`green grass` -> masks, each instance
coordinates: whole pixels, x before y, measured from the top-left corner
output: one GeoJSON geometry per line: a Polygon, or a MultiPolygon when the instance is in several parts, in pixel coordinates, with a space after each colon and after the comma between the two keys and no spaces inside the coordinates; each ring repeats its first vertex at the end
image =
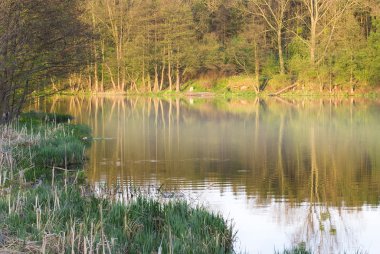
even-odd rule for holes
{"type": "Polygon", "coordinates": [[[220,215],[211,213],[201,207],[193,207],[184,201],[175,201],[167,203],[163,203],[156,199],[140,196],[126,204],[108,199],[97,198],[92,192],[85,195],[80,185],[71,183],[66,189],[61,182],[52,187],[50,184],[26,190],[16,188],[7,196],[0,196],[0,232],[7,236],[7,244],[14,246],[13,250],[23,252],[29,246],[21,243],[15,244],[17,238],[31,245],[43,242],[46,237],[52,235],[56,236],[55,241],[47,243],[46,251],[55,253],[59,250],[68,253],[74,250],[75,253],[83,253],[84,248],[90,249],[103,248],[112,253],[149,253],[156,252],[161,248],[163,253],[233,253],[233,229],[220,215]]]}
{"type": "MultiPolygon", "coordinates": [[[[33,164],[34,168],[50,168],[54,166],[58,167],[71,168],[75,167],[79,168],[85,163],[85,148],[91,144],[91,130],[88,126],[75,124],[70,124],[70,121],[74,119],[70,115],[62,114],[44,113],[38,112],[22,113],[16,126],[19,129],[26,128],[29,135],[37,137],[39,141],[28,146],[16,148],[19,150],[26,150],[21,153],[19,160],[23,161],[25,154],[30,153],[30,164],[33,164]]],[[[20,166],[26,166],[25,164],[20,166]]]]}

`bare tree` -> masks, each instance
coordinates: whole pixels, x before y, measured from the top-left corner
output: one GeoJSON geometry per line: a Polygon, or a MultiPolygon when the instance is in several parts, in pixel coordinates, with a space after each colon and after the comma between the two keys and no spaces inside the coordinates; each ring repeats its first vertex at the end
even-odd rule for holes
{"type": "Polygon", "coordinates": [[[305,39],[296,32],[293,33],[297,36],[308,46],[310,54],[310,63],[313,65],[321,63],[325,58],[326,54],[331,42],[338,24],[342,17],[350,7],[356,3],[356,0],[301,0],[307,14],[299,17],[304,25],[309,30],[309,38],[305,39]],[[320,52],[317,52],[319,44],[322,37],[327,38],[321,48],[320,52]]]}
{"type": "Polygon", "coordinates": [[[251,0],[254,6],[257,11],[256,13],[264,20],[270,30],[276,34],[276,40],[278,52],[280,70],[280,74],[285,74],[285,65],[283,53],[283,32],[285,24],[285,15],[287,10],[289,6],[290,0],[251,0]]]}
{"type": "Polygon", "coordinates": [[[88,28],[80,21],[81,11],[78,1],[42,0],[1,0],[0,5],[0,116],[3,122],[17,115],[28,98],[32,93],[49,84],[53,80],[65,77],[74,70],[80,69],[87,61],[88,28]]]}

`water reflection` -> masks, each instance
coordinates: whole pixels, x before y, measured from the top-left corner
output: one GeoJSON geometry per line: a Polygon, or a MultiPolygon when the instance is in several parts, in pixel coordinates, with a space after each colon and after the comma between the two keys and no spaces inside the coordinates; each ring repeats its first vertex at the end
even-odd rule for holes
{"type": "Polygon", "coordinates": [[[91,148],[88,169],[88,177],[92,183],[104,182],[108,184],[156,186],[186,191],[209,203],[212,208],[223,212],[235,221],[242,247],[250,253],[272,253],[274,248],[280,249],[293,243],[307,241],[318,253],[334,253],[345,250],[349,253],[361,250],[375,251],[380,248],[380,243],[374,239],[380,217],[379,202],[380,198],[380,104],[375,101],[347,99],[293,100],[278,99],[262,100],[180,99],[161,100],[156,98],[94,97],[89,98],[73,97],[62,98],[57,97],[49,101],[41,102],[31,106],[49,111],[68,112],[75,116],[77,122],[89,124],[93,129],[95,140],[91,148]]]}

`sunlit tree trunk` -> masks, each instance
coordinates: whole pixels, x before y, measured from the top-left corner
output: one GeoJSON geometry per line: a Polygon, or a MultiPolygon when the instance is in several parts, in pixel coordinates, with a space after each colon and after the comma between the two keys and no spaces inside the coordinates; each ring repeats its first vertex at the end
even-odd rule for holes
{"type": "Polygon", "coordinates": [[[315,64],[316,60],[315,61],[316,44],[316,36],[317,38],[316,31],[316,22],[314,18],[311,18],[311,22],[310,39],[310,62],[313,66],[315,64]]]}
{"type": "Polygon", "coordinates": [[[158,72],[158,68],[157,63],[154,67],[155,74],[154,75],[154,86],[153,90],[154,92],[158,92],[159,88],[159,83],[158,72]]]}
{"type": "Polygon", "coordinates": [[[172,72],[171,74],[172,69],[171,58],[170,60],[171,56],[171,52],[169,49],[168,54],[168,76],[169,86],[169,90],[172,91],[172,72]]]}
{"type": "Polygon", "coordinates": [[[165,63],[165,48],[163,51],[163,57],[162,61],[161,74],[160,86],[159,89],[160,91],[163,90],[164,81],[165,71],[166,64],[165,63]]]}
{"type": "MultiPolygon", "coordinates": [[[[98,61],[97,57],[98,57],[96,40],[94,39],[92,40],[93,48],[94,61],[93,68],[93,72],[94,76],[93,78],[95,87],[95,91],[97,92],[99,91],[98,72],[98,61]]],[[[92,3],[91,9],[92,13],[91,12],[92,21],[92,25],[94,32],[96,29],[96,23],[94,6],[92,3]]]]}
{"type": "Polygon", "coordinates": [[[260,61],[258,45],[256,40],[254,40],[254,49],[255,67],[255,84],[254,88],[256,93],[259,93],[260,91],[260,61]]]}
{"type": "Polygon", "coordinates": [[[277,39],[278,51],[280,67],[280,73],[281,75],[285,74],[285,66],[283,53],[282,38],[282,26],[280,31],[279,29],[277,32],[277,39]]]}
{"type": "Polygon", "coordinates": [[[180,72],[179,63],[177,60],[176,71],[176,92],[180,92],[180,72]]]}
{"type": "Polygon", "coordinates": [[[104,71],[105,55],[105,44],[103,39],[102,42],[102,55],[101,72],[101,86],[100,88],[103,93],[105,91],[104,82],[104,71]]]}

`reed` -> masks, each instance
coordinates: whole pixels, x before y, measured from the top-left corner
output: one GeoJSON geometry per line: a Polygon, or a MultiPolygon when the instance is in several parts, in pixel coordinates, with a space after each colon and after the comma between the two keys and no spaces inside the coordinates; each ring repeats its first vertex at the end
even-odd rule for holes
{"type": "Polygon", "coordinates": [[[88,193],[83,186],[71,181],[76,177],[72,177],[66,189],[60,180],[53,185],[46,184],[30,189],[15,188],[5,195],[0,196],[0,231],[4,239],[0,252],[4,249],[11,249],[15,251],[26,252],[37,249],[47,253],[110,253],[149,253],[161,251],[165,253],[232,253],[234,237],[232,229],[227,221],[217,214],[213,214],[201,207],[193,207],[185,201],[174,201],[163,203],[152,197],[139,196],[125,203],[109,199],[98,198],[92,192],[88,193]]]}

